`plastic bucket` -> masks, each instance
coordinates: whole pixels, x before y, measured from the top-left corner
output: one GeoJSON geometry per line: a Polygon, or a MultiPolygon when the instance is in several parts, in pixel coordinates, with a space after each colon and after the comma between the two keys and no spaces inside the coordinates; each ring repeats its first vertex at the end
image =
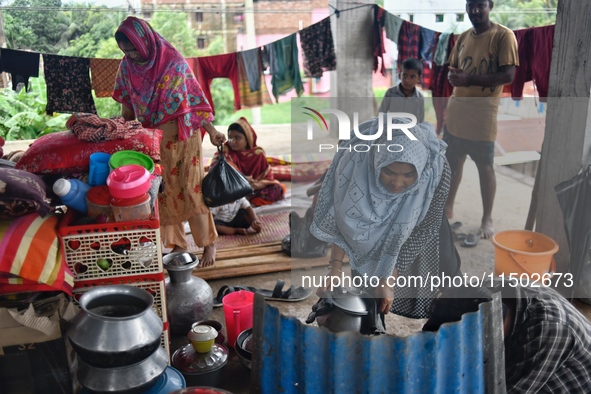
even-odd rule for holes
{"type": "Polygon", "coordinates": [[[229,346],[234,347],[238,335],[243,331],[252,327],[253,325],[253,313],[254,293],[246,290],[240,290],[226,295],[222,300],[223,307],[226,325],[227,341],[229,346]]]}
{"type": "Polygon", "coordinates": [[[540,275],[554,270],[554,266],[553,256],[559,249],[558,244],[551,238],[543,234],[525,230],[507,230],[494,234],[491,240],[495,248],[495,274],[500,275],[521,274],[525,273],[531,278],[535,280],[541,279],[540,275]],[[533,273],[538,275],[532,277],[533,273]]]}

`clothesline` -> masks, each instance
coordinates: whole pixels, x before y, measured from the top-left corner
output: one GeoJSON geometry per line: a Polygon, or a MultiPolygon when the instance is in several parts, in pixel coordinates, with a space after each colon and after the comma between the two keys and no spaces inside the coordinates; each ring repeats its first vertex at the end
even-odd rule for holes
{"type": "MultiPolygon", "coordinates": [[[[236,110],[242,109],[242,102],[247,107],[261,106],[272,101],[268,97],[266,83],[260,81],[264,78],[263,69],[270,68],[272,92],[277,102],[279,96],[295,88],[299,97],[304,90],[300,75],[296,34],[300,34],[300,41],[304,54],[304,72],[306,76],[320,78],[323,72],[336,69],[336,59],[330,21],[330,16],[297,32],[268,44],[249,50],[211,56],[187,59],[213,106],[213,101],[208,89],[213,78],[225,77],[230,79],[234,90],[236,110]]],[[[109,97],[121,59],[107,59],[61,56],[1,48],[0,53],[0,71],[10,72],[12,76],[13,90],[22,81],[28,90],[28,77],[39,77],[40,54],[51,61],[43,62],[47,89],[47,113],[60,112],[81,112],[83,107],[85,112],[96,113],[91,91],[94,87],[96,97],[109,97]],[[90,81],[89,71],[93,75],[90,81]]],[[[339,12],[348,11],[359,7],[353,7],[339,12]]]]}
{"type": "MultiPolygon", "coordinates": [[[[208,87],[213,78],[224,77],[231,79],[234,92],[236,110],[263,105],[271,102],[264,79],[263,70],[269,68],[273,95],[277,101],[279,96],[295,88],[298,96],[304,91],[300,75],[296,34],[299,34],[303,53],[305,76],[319,78],[325,70],[336,70],[336,59],[330,23],[331,16],[356,9],[371,6],[374,11],[374,27],[372,31],[372,40],[374,59],[374,71],[378,70],[379,58],[382,58],[381,71],[385,76],[383,57],[385,52],[383,39],[384,35],[398,45],[398,65],[406,58],[413,57],[426,62],[423,79],[425,88],[433,90],[433,96],[448,97],[452,90],[446,83],[447,70],[444,64],[455,39],[453,34],[437,32],[405,20],[374,4],[364,4],[340,10],[332,6],[334,12],[324,19],[285,37],[253,49],[212,56],[187,59],[212,104],[214,104],[208,87]]],[[[116,74],[121,59],[108,59],[73,57],[43,54],[48,60],[44,62],[48,99],[47,112],[85,112],[96,113],[91,91],[93,88],[97,97],[110,97],[116,74]],[[92,72],[92,82],[88,74],[92,72]]],[[[520,46],[520,65],[516,73],[516,82],[510,89],[514,97],[520,97],[524,82],[533,79],[541,96],[547,94],[547,89],[554,25],[544,27],[524,29],[515,31],[520,46]],[[539,52],[539,48],[543,49],[544,62],[532,62],[534,52],[539,52]]],[[[24,82],[27,88],[29,77],[37,77],[39,73],[39,53],[1,48],[0,71],[11,72],[14,89],[19,82],[24,82]]]]}

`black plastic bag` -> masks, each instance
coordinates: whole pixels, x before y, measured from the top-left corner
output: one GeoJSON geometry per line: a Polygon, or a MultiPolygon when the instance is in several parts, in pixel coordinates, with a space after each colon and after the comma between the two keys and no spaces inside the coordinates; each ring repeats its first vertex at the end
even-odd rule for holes
{"type": "Polygon", "coordinates": [[[328,247],[328,243],[317,239],[311,234],[309,230],[312,223],[314,212],[314,206],[310,206],[306,212],[304,218],[300,218],[298,214],[294,211],[290,212],[289,218],[290,222],[290,234],[289,245],[288,244],[286,238],[282,243],[283,250],[291,256],[301,258],[308,258],[323,257],[326,255],[328,247]],[[290,250],[289,253],[283,248],[289,246],[290,250]]]}
{"type": "Polygon", "coordinates": [[[235,201],[252,193],[253,189],[247,179],[237,170],[228,163],[225,158],[220,147],[218,147],[219,156],[217,161],[210,169],[208,173],[204,178],[202,182],[202,193],[206,206],[211,207],[218,207],[235,201]]]}

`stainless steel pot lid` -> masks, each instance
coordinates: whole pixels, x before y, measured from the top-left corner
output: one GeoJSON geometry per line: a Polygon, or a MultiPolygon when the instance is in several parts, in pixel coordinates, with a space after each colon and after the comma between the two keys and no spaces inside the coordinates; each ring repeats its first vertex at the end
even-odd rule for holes
{"type": "Polygon", "coordinates": [[[333,291],[329,292],[332,299],[332,303],[337,307],[349,313],[357,315],[367,315],[368,313],[367,307],[362,297],[367,297],[368,294],[357,288],[340,288],[335,288],[333,291]]]}
{"type": "Polygon", "coordinates": [[[176,271],[184,271],[190,268],[194,268],[199,265],[199,261],[198,257],[194,254],[186,252],[177,252],[173,253],[169,253],[163,257],[163,265],[167,270],[176,271]]]}
{"type": "Polygon", "coordinates": [[[175,351],[172,357],[172,363],[173,367],[184,373],[195,374],[199,374],[211,372],[223,367],[227,363],[228,355],[228,349],[222,345],[216,343],[208,353],[197,353],[191,344],[188,344],[175,351]]]}

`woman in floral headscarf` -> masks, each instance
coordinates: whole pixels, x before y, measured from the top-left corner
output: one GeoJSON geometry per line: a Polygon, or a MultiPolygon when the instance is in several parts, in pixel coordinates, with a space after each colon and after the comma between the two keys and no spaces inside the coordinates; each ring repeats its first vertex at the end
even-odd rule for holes
{"type": "Polygon", "coordinates": [[[127,120],[137,119],[145,127],[162,129],[164,135],[159,149],[165,170],[163,176],[165,184],[164,192],[159,195],[159,209],[162,239],[165,246],[173,248],[173,252],[185,251],[187,247],[183,222],[188,221],[196,245],[204,248],[201,262],[204,267],[215,263],[215,242],[217,234],[211,213],[204,203],[201,191],[201,183],[204,173],[201,155],[203,135],[208,132],[212,145],[220,146],[225,140],[224,134],[217,131],[212,124],[213,118],[212,109],[191,69],[181,54],[145,21],[134,17],[128,17],[119,27],[115,35],[118,45],[125,55],[121,62],[114,87],[113,98],[122,104],[122,116],[127,120]]]}
{"type": "MultiPolygon", "coordinates": [[[[228,127],[228,136],[229,140],[223,145],[222,150],[225,158],[247,178],[254,190],[254,193],[246,197],[255,206],[267,205],[284,198],[285,188],[279,181],[274,179],[272,169],[269,165],[263,149],[257,145],[257,137],[256,133],[249,123],[246,118],[242,117],[228,127]]],[[[212,163],[217,161],[217,152],[212,163]]]]}

